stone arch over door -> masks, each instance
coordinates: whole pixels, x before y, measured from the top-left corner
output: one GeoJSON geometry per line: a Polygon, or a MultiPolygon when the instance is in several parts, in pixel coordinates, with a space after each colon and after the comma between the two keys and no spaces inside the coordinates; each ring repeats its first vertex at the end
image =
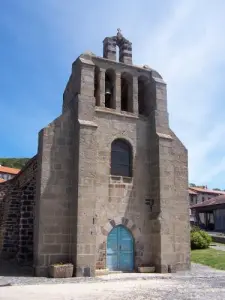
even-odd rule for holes
{"type": "Polygon", "coordinates": [[[122,225],[129,229],[132,234],[134,238],[134,240],[136,240],[140,237],[141,233],[139,229],[133,222],[133,221],[124,217],[118,217],[113,219],[112,219],[107,222],[104,227],[101,228],[101,234],[103,234],[107,239],[107,237],[110,232],[115,226],[122,225]]]}

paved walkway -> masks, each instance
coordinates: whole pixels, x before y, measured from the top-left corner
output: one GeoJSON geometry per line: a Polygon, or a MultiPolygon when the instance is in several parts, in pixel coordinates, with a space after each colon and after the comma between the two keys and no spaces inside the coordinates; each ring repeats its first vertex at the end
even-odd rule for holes
{"type": "Polygon", "coordinates": [[[51,280],[35,282],[31,284],[26,283],[26,279],[21,279],[24,285],[18,285],[0,288],[0,300],[16,300],[20,299],[27,300],[73,300],[77,299],[82,300],[117,300],[121,299],[126,300],[160,300],[164,299],[169,300],[186,300],[190,299],[221,300],[225,300],[225,272],[212,269],[208,267],[194,264],[191,271],[181,272],[174,274],[164,275],[159,277],[155,274],[114,274],[109,276],[105,276],[93,279],[76,279],[77,281],[59,280],[57,284],[53,284],[51,280]]]}
{"type": "Polygon", "coordinates": [[[213,244],[209,247],[215,249],[216,250],[225,251],[225,244],[213,244]]]}

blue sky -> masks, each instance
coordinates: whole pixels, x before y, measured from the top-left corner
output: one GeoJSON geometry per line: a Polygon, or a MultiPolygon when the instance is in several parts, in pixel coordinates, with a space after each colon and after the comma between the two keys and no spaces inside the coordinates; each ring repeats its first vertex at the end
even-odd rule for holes
{"type": "Polygon", "coordinates": [[[79,2],[75,0],[42,0],[36,1],[22,0],[1,1],[0,20],[0,83],[1,137],[0,157],[31,157],[37,152],[37,132],[61,113],[63,91],[70,74],[72,62],[84,51],[89,50],[98,55],[102,55],[102,41],[105,36],[114,35],[119,26],[124,34],[133,44],[133,55],[135,64],[147,64],[161,73],[168,85],[168,106],[170,118],[170,125],[189,150],[189,180],[198,184],[206,184],[210,187],[225,188],[225,128],[224,113],[225,43],[224,33],[225,23],[224,13],[225,5],[224,0],[217,0],[214,4],[208,0],[134,0],[95,1],[89,0],[79,2]]]}

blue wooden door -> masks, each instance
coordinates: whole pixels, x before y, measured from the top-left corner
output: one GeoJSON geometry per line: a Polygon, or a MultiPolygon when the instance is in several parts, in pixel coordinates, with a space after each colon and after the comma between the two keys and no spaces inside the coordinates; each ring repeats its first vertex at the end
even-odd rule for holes
{"type": "Polygon", "coordinates": [[[106,257],[107,268],[110,270],[133,271],[133,238],[131,234],[124,226],[120,225],[112,229],[112,230],[109,234],[107,240],[107,259],[106,257]]]}

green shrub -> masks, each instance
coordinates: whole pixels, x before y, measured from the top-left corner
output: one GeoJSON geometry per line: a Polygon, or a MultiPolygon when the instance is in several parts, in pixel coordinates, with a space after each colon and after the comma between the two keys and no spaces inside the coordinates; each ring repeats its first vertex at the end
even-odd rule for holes
{"type": "Polygon", "coordinates": [[[206,232],[202,230],[197,230],[199,231],[191,231],[191,249],[207,249],[212,241],[211,235],[210,237],[206,232]]]}
{"type": "Polygon", "coordinates": [[[191,226],[191,232],[199,232],[201,230],[200,227],[199,227],[195,225],[191,226]]]}
{"type": "Polygon", "coordinates": [[[206,232],[202,230],[199,231],[199,232],[204,239],[206,239],[206,240],[208,244],[208,247],[212,242],[212,237],[206,232]]]}

